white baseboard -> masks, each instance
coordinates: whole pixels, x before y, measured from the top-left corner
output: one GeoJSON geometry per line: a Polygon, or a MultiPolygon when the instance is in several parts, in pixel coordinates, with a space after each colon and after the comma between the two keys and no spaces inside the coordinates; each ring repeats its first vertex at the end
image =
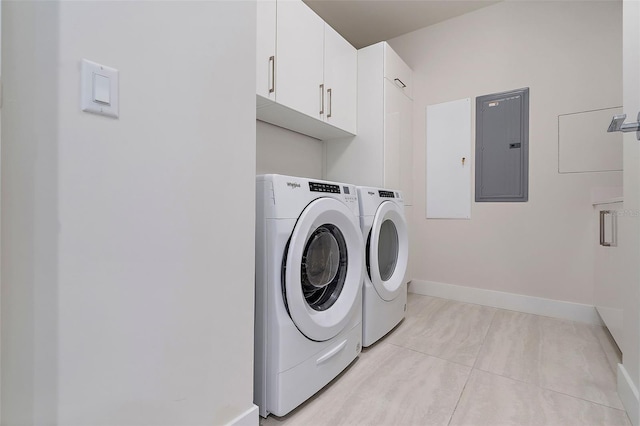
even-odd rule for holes
{"type": "Polygon", "coordinates": [[[230,422],[229,422],[227,426],[259,426],[259,408],[253,403],[252,407],[240,415],[230,422]]]}
{"type": "Polygon", "coordinates": [[[618,393],[629,418],[633,426],[640,426],[640,401],[638,389],[633,382],[622,364],[618,364],[617,385],[618,393]]]}
{"type": "Polygon", "coordinates": [[[408,292],[436,297],[510,310],[569,320],[597,325],[603,324],[594,306],[583,304],[555,300],[490,290],[414,279],[409,283],[408,292]]]}

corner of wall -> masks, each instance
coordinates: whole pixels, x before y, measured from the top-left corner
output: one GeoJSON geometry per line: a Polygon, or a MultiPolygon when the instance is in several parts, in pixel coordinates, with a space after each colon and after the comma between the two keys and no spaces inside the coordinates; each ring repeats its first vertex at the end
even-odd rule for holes
{"type": "Polygon", "coordinates": [[[259,408],[254,404],[252,407],[237,417],[227,424],[227,426],[259,426],[259,408]]]}
{"type": "Polygon", "coordinates": [[[407,291],[413,293],[498,308],[579,322],[596,325],[603,325],[594,306],[583,304],[548,299],[525,295],[443,283],[413,279],[407,291]]]}
{"type": "Polygon", "coordinates": [[[629,418],[633,426],[640,426],[640,399],[638,390],[623,364],[618,364],[617,379],[617,387],[618,393],[629,418]]]}

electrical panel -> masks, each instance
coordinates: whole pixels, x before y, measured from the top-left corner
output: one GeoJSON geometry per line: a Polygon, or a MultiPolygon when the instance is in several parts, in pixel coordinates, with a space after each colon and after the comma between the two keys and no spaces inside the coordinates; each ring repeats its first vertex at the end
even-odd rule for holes
{"type": "Polygon", "coordinates": [[[476,97],[476,159],[475,182],[475,202],[528,202],[528,168],[529,88],[476,97]]]}

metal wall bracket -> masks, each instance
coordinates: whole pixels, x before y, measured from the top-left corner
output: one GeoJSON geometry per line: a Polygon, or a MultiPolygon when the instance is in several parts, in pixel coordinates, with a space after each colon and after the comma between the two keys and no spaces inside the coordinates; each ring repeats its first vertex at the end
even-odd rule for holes
{"type": "Polygon", "coordinates": [[[637,117],[637,121],[633,123],[623,123],[627,116],[626,114],[616,115],[613,117],[611,122],[606,132],[621,132],[625,133],[630,132],[636,132],[636,138],[640,141],[640,111],[637,117]]]}

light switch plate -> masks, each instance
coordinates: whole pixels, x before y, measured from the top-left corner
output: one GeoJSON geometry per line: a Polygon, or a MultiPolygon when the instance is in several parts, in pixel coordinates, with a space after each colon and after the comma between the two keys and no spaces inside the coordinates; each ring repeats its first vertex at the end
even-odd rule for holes
{"type": "Polygon", "coordinates": [[[118,118],[119,114],[119,97],[118,70],[116,69],[83,59],[81,66],[81,107],[82,111],[118,118]]]}
{"type": "Polygon", "coordinates": [[[93,73],[93,102],[95,102],[107,105],[111,105],[110,87],[111,83],[111,79],[98,73],[93,73]]]}

